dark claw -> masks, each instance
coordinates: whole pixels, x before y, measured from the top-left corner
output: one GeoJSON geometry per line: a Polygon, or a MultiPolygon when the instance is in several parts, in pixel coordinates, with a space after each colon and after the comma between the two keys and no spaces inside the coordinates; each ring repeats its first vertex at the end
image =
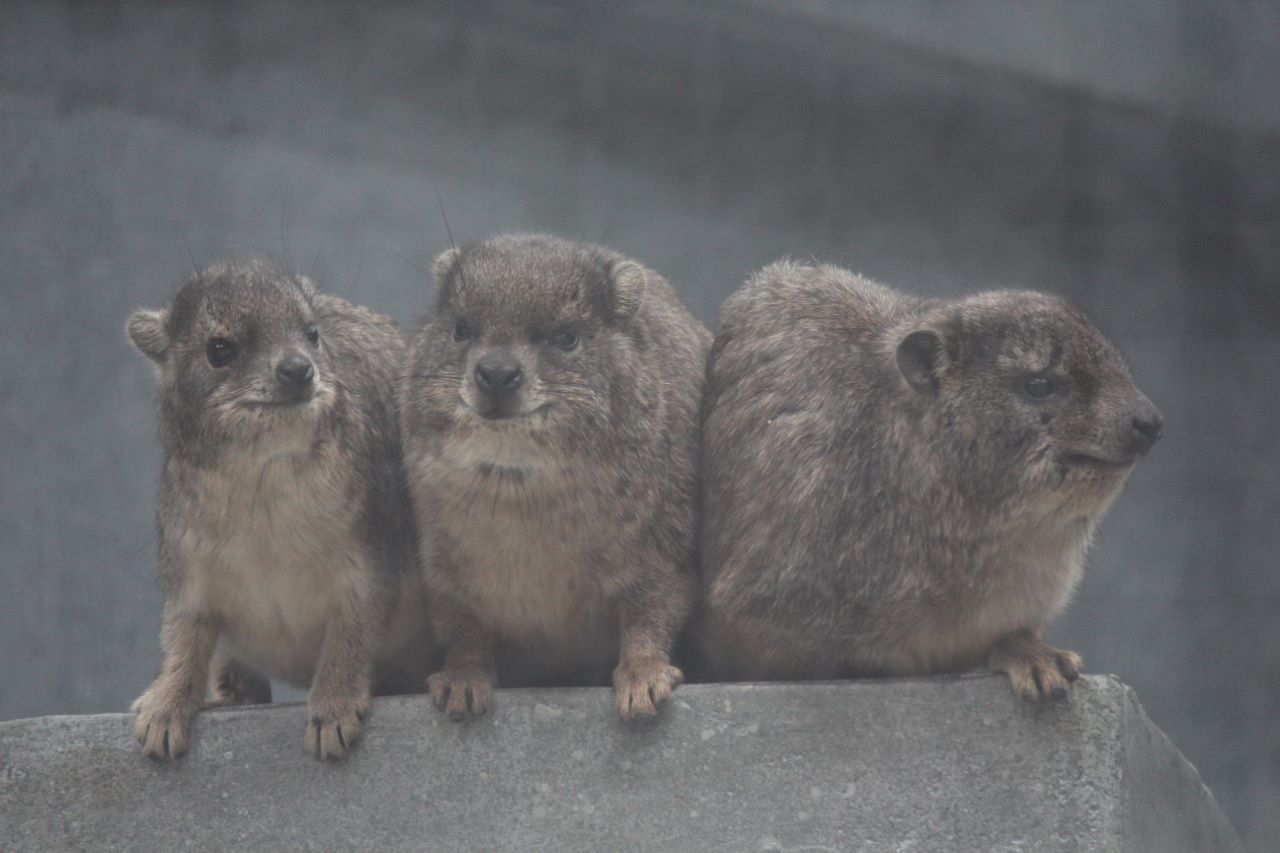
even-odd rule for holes
{"type": "Polygon", "coordinates": [[[1032,667],[1032,673],[1040,699],[1048,698],[1048,691],[1045,684],[1046,677],[1042,675],[1040,669],[1032,667]]]}

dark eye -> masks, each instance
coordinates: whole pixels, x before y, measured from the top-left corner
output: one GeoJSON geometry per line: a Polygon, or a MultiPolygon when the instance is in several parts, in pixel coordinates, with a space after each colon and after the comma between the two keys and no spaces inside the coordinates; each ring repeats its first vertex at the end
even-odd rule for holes
{"type": "Polygon", "coordinates": [[[312,324],[308,324],[304,330],[304,333],[307,339],[313,346],[318,344],[320,335],[318,327],[313,322],[312,324]]]}
{"type": "Polygon", "coordinates": [[[473,331],[469,323],[463,319],[458,319],[455,323],[453,331],[453,336],[456,341],[465,341],[473,338],[473,331]]]}
{"type": "Polygon", "coordinates": [[[1047,399],[1054,395],[1057,390],[1055,384],[1050,378],[1043,376],[1031,376],[1024,380],[1023,391],[1030,399],[1039,401],[1047,399]]]}
{"type": "Polygon", "coordinates": [[[571,351],[578,347],[580,341],[579,336],[576,330],[572,328],[565,328],[552,335],[549,340],[551,344],[565,351],[571,351]]]}
{"type": "Polygon", "coordinates": [[[224,367],[234,359],[237,353],[236,345],[230,340],[223,338],[211,338],[207,345],[207,357],[210,364],[216,368],[224,367]]]}

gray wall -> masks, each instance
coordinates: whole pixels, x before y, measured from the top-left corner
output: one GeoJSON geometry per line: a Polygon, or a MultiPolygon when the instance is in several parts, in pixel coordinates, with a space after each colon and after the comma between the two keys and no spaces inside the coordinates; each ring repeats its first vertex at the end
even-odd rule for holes
{"type": "Polygon", "coordinates": [[[519,3],[240,7],[24,4],[0,10],[0,717],[123,709],[155,673],[160,603],[151,516],[158,452],[153,436],[150,369],[127,346],[121,327],[130,309],[162,302],[191,266],[232,254],[267,253],[317,275],[327,287],[411,322],[428,304],[425,266],[446,243],[436,191],[460,240],[502,229],[541,229],[609,243],[667,273],[709,324],[722,300],[751,270],[784,253],[840,262],[914,292],[943,295],[992,286],[1028,286],[1064,294],[1082,306],[1128,355],[1140,385],[1166,412],[1168,438],[1140,468],[1103,528],[1080,596],[1051,637],[1083,653],[1092,671],[1118,673],[1203,774],[1246,839],[1260,848],[1280,831],[1280,643],[1278,549],[1280,276],[1280,16],[1273,6],[1182,3],[795,3],[778,10],[762,2],[519,3]]]}

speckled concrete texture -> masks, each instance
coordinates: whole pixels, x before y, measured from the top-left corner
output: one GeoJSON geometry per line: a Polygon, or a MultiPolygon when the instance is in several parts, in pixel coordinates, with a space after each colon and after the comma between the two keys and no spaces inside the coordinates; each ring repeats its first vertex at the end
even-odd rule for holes
{"type": "Polygon", "coordinates": [[[1085,677],[1066,703],[1037,707],[1016,700],[1000,677],[974,676],[940,679],[793,685],[712,685],[683,687],[657,723],[629,728],[613,719],[609,693],[601,689],[499,691],[495,712],[474,724],[450,724],[420,696],[378,699],[365,741],[347,764],[322,765],[301,751],[304,709],[296,705],[209,711],[200,716],[192,752],[174,764],[155,764],[137,751],[128,715],[40,718],[0,724],[0,805],[6,850],[90,849],[615,850],[1124,850],[1129,851],[1236,850],[1240,842],[1195,771],[1145,716],[1130,689],[1111,677],[1085,677]]]}

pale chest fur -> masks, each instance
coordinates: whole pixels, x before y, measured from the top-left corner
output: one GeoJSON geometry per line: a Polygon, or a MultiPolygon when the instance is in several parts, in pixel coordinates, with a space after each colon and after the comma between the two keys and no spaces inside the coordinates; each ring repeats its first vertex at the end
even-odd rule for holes
{"type": "Polygon", "coordinates": [[[983,662],[995,641],[1017,629],[1040,629],[1065,607],[1082,577],[1084,560],[1094,523],[1083,519],[1021,531],[1018,535],[1005,536],[978,551],[978,569],[970,573],[943,572],[949,579],[941,602],[922,606],[906,635],[884,649],[881,666],[897,674],[967,669],[983,662]]]}
{"type": "Polygon", "coordinates": [[[313,460],[291,453],[257,464],[231,462],[212,471],[186,472],[182,505],[167,527],[166,536],[185,568],[178,601],[216,617],[224,627],[221,639],[233,656],[278,678],[303,685],[310,680],[328,622],[351,575],[352,530],[356,509],[342,489],[333,460],[313,460]]]}
{"type": "Polygon", "coordinates": [[[616,616],[611,600],[616,591],[617,568],[625,559],[611,505],[601,498],[610,477],[607,471],[588,472],[581,462],[545,455],[515,459],[492,453],[477,458],[475,449],[451,449],[437,455],[420,457],[415,470],[428,472],[419,505],[430,508],[423,520],[428,529],[439,527],[448,543],[449,572],[432,572],[434,581],[466,603],[487,626],[508,637],[535,639],[563,646],[576,646],[605,629],[617,632],[616,616]]]}

